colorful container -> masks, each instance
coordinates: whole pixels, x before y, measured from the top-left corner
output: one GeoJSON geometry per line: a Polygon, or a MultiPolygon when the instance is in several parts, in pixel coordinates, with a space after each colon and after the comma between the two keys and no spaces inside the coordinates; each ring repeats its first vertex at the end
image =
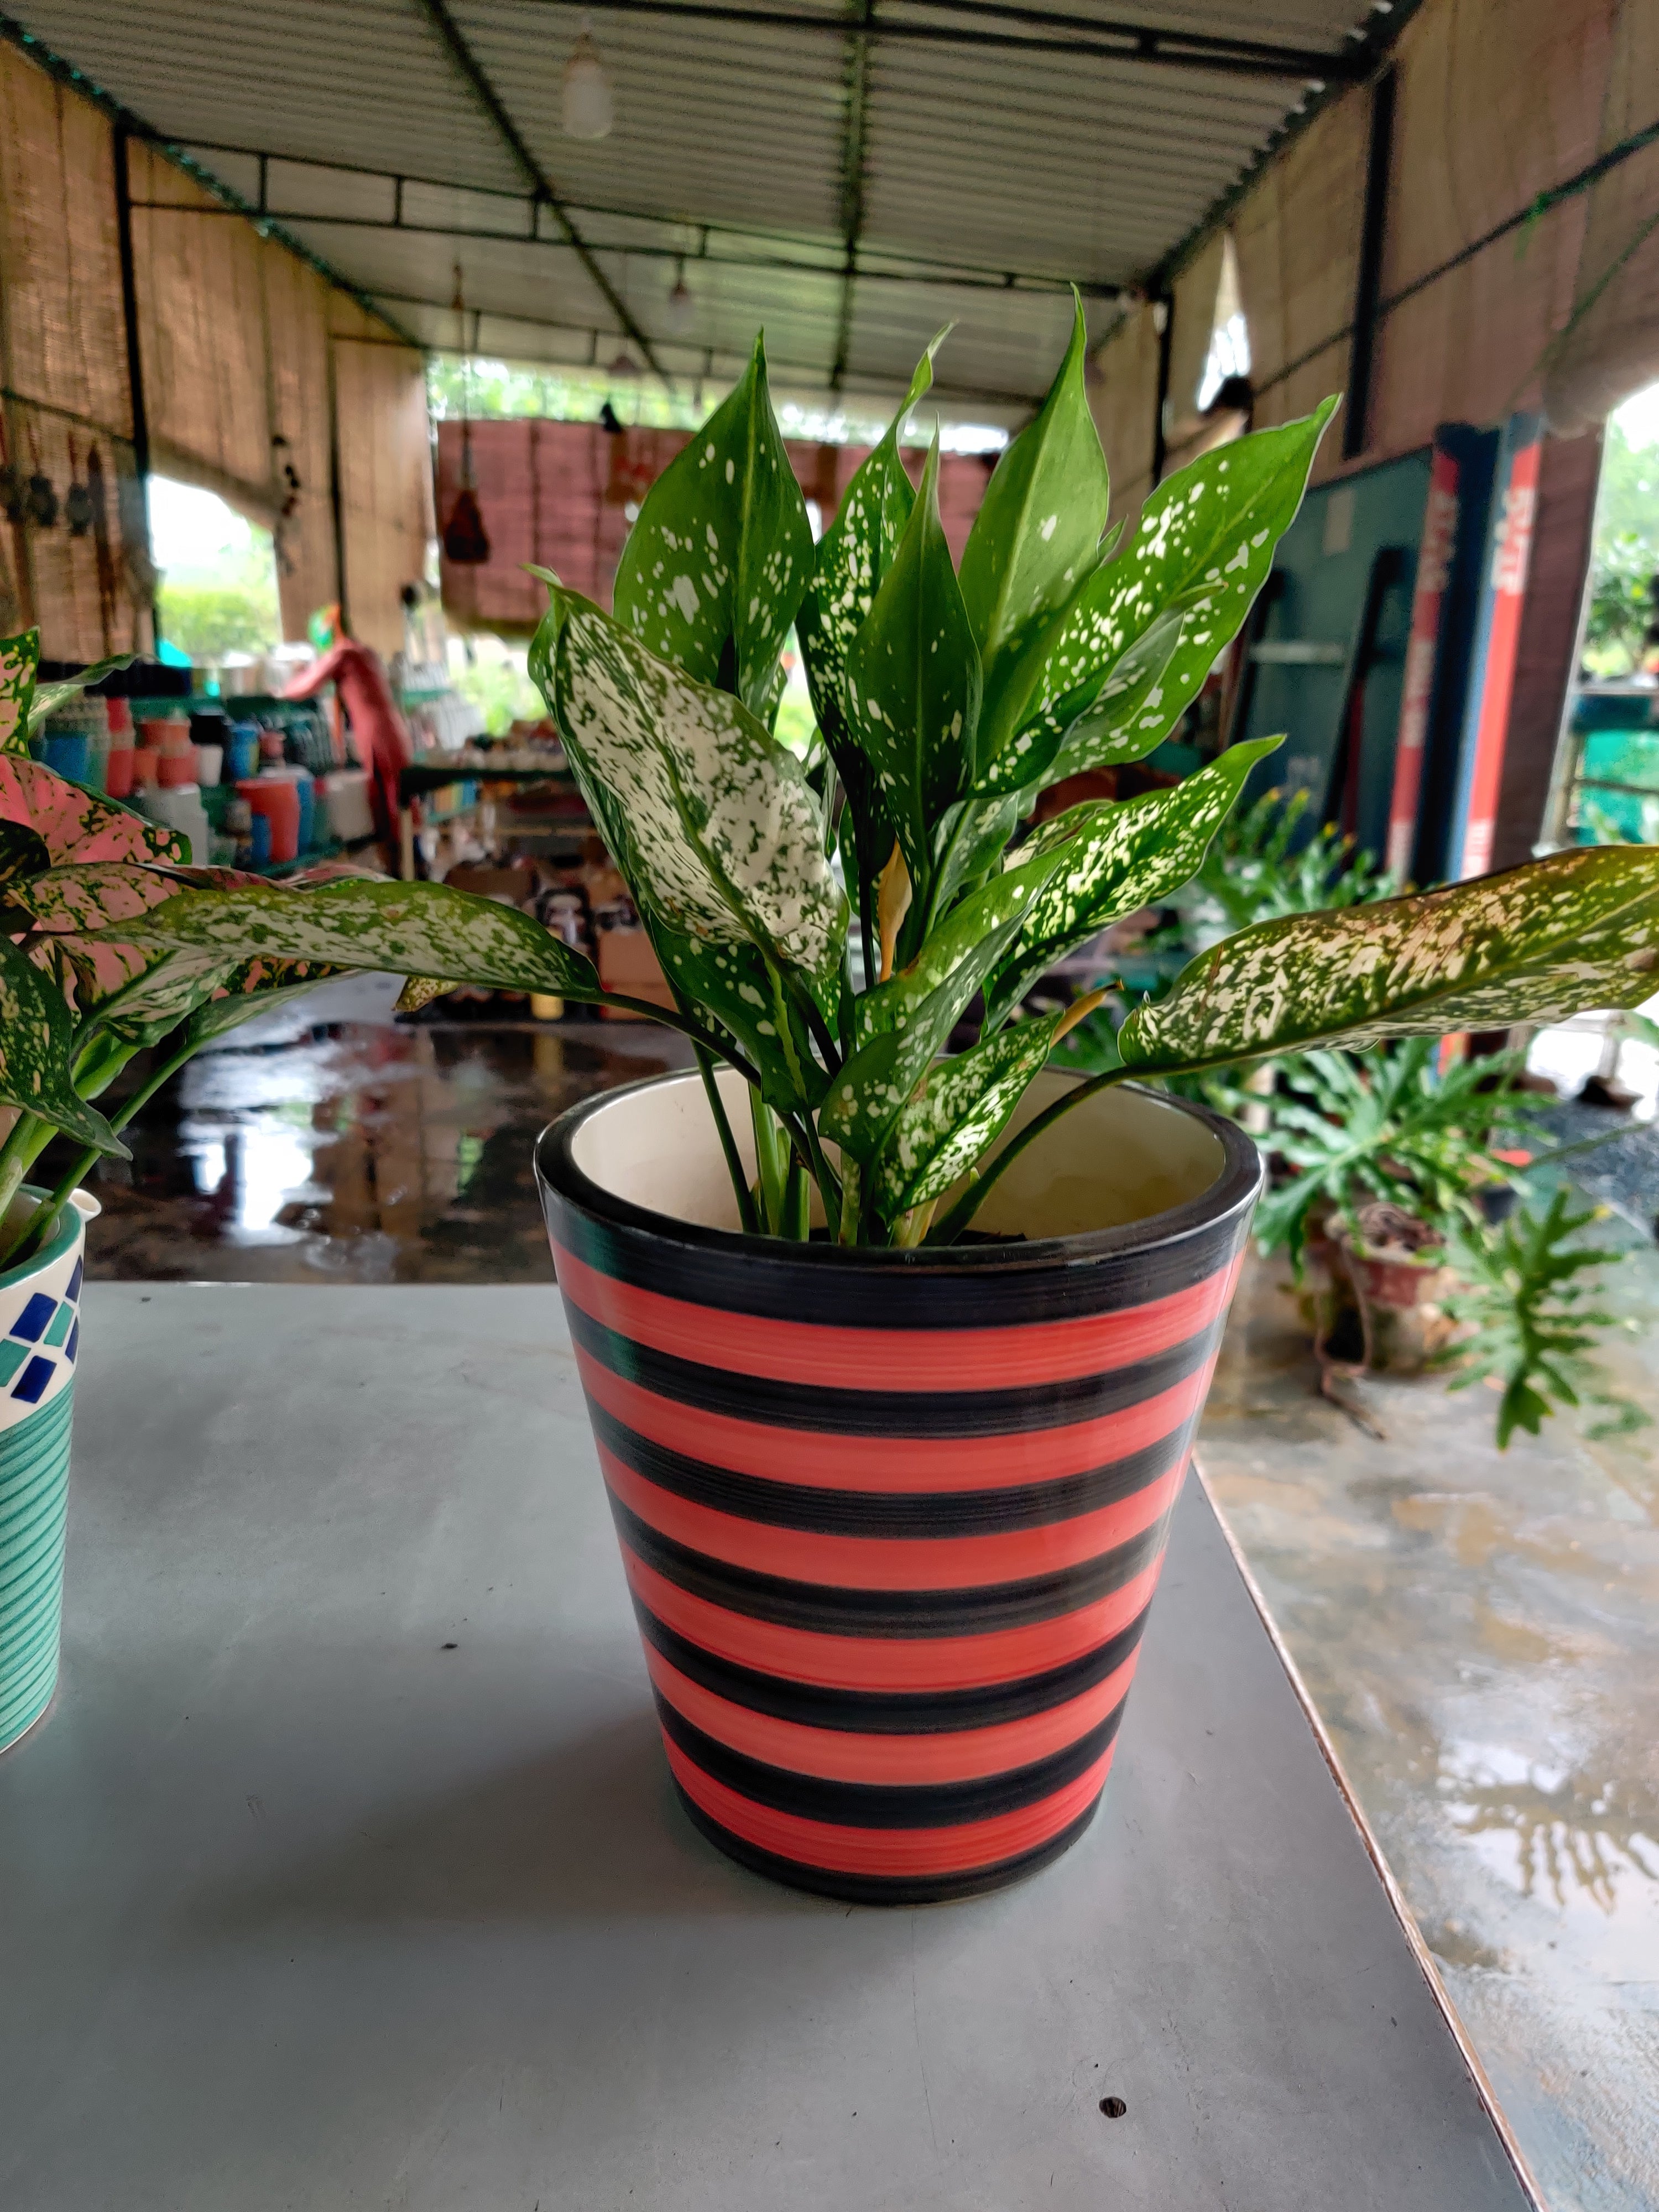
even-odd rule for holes
{"type": "Polygon", "coordinates": [[[236,787],[257,816],[264,816],[270,823],[270,861],[276,863],[291,862],[298,857],[301,807],[295,783],[283,775],[260,775],[242,780],[236,787]]]}
{"type": "MultiPolygon", "coordinates": [[[[100,1211],[94,1199],[77,1192],[65,1210],[58,1235],[46,1252],[33,1262],[0,1276],[0,1751],[15,1741],[39,1720],[52,1700],[58,1678],[74,1374],[79,1351],[86,1224],[100,1211]]],[[[40,1201],[44,1193],[26,1190],[22,1198],[40,1201]]]]}
{"type": "MultiPolygon", "coordinates": [[[[859,1251],[740,1237],[699,1079],[672,1076],[585,1102],[543,1134],[536,1161],[558,1276],[674,1781],[692,1821],[734,1859],[797,1886],[860,1901],[915,1904],[992,1890],[1046,1865],[1083,1833],[1100,1797],[1259,1188],[1260,1158],[1236,1127],[1176,1100],[1124,1087],[1097,1096],[1024,1153],[998,1187],[984,1225],[1012,1239],[938,1250],[859,1251]]],[[[734,1127],[749,1124],[735,1078],[728,1103],[734,1127]]]]}

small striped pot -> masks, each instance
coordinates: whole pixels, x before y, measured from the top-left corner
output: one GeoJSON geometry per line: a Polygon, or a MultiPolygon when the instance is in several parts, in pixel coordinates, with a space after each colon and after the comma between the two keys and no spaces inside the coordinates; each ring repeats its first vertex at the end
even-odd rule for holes
{"type": "MultiPolygon", "coordinates": [[[[40,1717],[52,1700],[58,1678],[75,1367],[79,1354],[86,1223],[100,1212],[96,1200],[76,1192],[52,1245],[35,1261],[0,1276],[0,1752],[16,1741],[40,1717]]],[[[46,1194],[25,1190],[21,1197],[39,1201],[46,1194]]]]}
{"type": "Polygon", "coordinates": [[[720,1224],[732,1207],[697,1078],[668,1078],[585,1102],[551,1127],[538,1146],[538,1176],[561,1287],[674,1780],[693,1822],[732,1857],[787,1883],[862,1902],[931,1902],[994,1889],[1051,1862],[1083,1832],[1102,1792],[1261,1175],[1255,1148],[1232,1125],[1158,1095],[1119,1089],[1091,1101],[1024,1155],[997,1190],[1000,1206],[1047,1224],[1167,1200],[1148,1216],[1065,1234],[933,1251],[852,1251],[742,1237],[720,1224]],[[1081,1177],[1060,1137],[1114,1166],[1081,1177]]]}

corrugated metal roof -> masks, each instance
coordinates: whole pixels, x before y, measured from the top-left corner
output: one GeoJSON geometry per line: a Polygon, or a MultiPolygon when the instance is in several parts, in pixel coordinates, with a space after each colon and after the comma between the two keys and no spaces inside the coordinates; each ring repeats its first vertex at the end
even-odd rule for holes
{"type": "Polygon", "coordinates": [[[1111,321],[1113,291],[1157,268],[1310,95],[1316,73],[1352,70],[1364,0],[1229,0],[1134,5],[1135,43],[1117,5],[949,0],[624,0],[592,10],[592,27],[616,91],[617,127],[599,143],[568,138],[559,125],[562,73],[580,18],[566,0],[12,0],[30,33],[299,239],[425,343],[455,345],[452,264],[463,266],[468,339],[482,350],[548,363],[610,359],[631,329],[668,374],[720,374],[742,358],[763,321],[780,383],[884,394],[901,384],[932,331],[954,317],[958,327],[939,367],[943,394],[1018,404],[1042,392],[1066,329],[1069,282],[1084,286],[1094,329],[1111,321]],[[682,254],[693,302],[688,328],[672,328],[667,302],[682,254]]]}

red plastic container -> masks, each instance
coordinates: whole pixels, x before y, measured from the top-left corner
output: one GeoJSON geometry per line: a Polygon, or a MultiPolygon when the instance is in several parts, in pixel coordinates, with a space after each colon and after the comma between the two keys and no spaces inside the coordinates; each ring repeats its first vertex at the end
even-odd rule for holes
{"type": "Polygon", "coordinates": [[[111,799],[125,799],[130,796],[134,787],[136,749],[131,743],[122,744],[112,744],[107,758],[105,791],[111,799]]]}
{"type": "Polygon", "coordinates": [[[181,748],[168,745],[160,750],[158,780],[162,787],[176,787],[196,783],[197,769],[193,747],[186,744],[181,748]]]}
{"type": "Polygon", "coordinates": [[[238,781],[238,793],[247,800],[255,813],[265,816],[270,822],[271,848],[270,858],[273,862],[291,862],[298,857],[301,810],[297,785],[283,777],[255,777],[238,781]]]}

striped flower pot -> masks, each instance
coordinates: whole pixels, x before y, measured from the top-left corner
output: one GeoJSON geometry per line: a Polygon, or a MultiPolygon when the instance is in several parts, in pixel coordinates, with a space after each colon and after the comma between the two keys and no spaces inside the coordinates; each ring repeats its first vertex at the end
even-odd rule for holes
{"type": "MultiPolygon", "coordinates": [[[[698,1079],[667,1077],[583,1103],[543,1134],[537,1164],[555,1260],[674,1780],[692,1820],[732,1858],[789,1883],[851,1899],[915,1904],[989,1891],[1048,1863],[1083,1832],[1100,1797],[1261,1175],[1255,1147],[1232,1125],[1162,1096],[1121,1088],[1097,1095],[1019,1158],[981,1212],[981,1226],[1024,1238],[935,1251],[853,1251],[742,1237],[698,1079]]],[[[733,1126],[749,1119],[733,1079],[733,1126]]]]}
{"type": "MultiPolygon", "coordinates": [[[[74,1376],[80,1345],[79,1304],[83,1284],[85,1224],[100,1211],[94,1199],[76,1192],[51,1247],[37,1259],[0,1276],[0,1752],[38,1721],[52,1700],[58,1676],[74,1376]]],[[[21,1197],[37,1201],[46,1194],[25,1191],[21,1197]]]]}

